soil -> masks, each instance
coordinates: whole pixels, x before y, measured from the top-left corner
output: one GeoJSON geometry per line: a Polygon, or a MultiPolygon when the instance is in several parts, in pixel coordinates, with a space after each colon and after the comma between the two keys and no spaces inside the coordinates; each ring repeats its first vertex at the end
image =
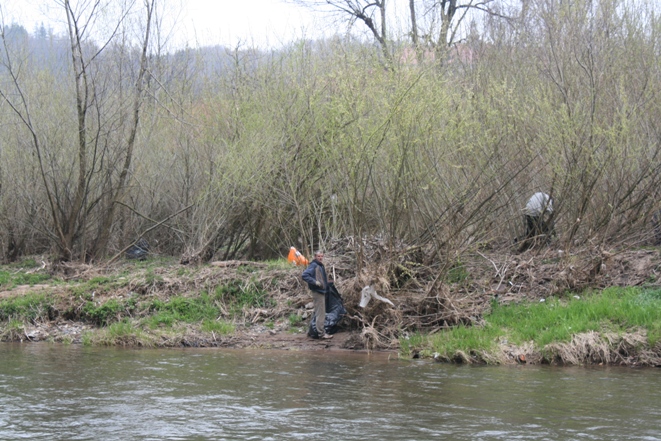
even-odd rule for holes
{"type": "MultiPolygon", "coordinates": [[[[253,348],[266,349],[275,349],[297,351],[339,351],[368,352],[375,351],[396,353],[396,349],[385,349],[381,348],[368,350],[365,346],[358,332],[347,330],[341,330],[334,334],[332,339],[323,340],[310,338],[303,332],[291,332],[291,330],[276,330],[261,326],[254,326],[239,330],[231,336],[210,335],[190,330],[184,334],[168,340],[163,339],[160,347],[219,347],[241,349],[253,348]]],[[[93,325],[72,321],[58,320],[29,325],[25,327],[23,335],[18,335],[13,340],[24,342],[54,341],[77,344],[81,343],[83,333],[95,329],[93,325]]],[[[127,345],[133,346],[127,341],[127,345]]]]}

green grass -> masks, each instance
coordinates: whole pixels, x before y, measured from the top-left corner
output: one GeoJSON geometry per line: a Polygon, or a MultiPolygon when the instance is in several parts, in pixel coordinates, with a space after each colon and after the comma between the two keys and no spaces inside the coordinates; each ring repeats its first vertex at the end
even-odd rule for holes
{"type": "Polygon", "coordinates": [[[40,262],[39,264],[34,258],[26,258],[22,260],[17,262],[10,263],[3,266],[19,269],[19,270],[32,269],[40,266],[40,262]]]}
{"type": "Polygon", "coordinates": [[[204,332],[212,332],[217,333],[223,335],[230,335],[234,333],[236,328],[232,323],[224,321],[212,320],[206,320],[203,321],[201,328],[204,332]]]}
{"type": "Polygon", "coordinates": [[[85,319],[101,326],[106,326],[121,319],[122,317],[126,315],[130,307],[126,302],[116,299],[111,299],[99,305],[92,301],[86,302],[82,309],[81,318],[85,319]]]}
{"type": "Polygon", "coordinates": [[[303,321],[301,316],[297,314],[289,314],[288,319],[290,327],[297,327],[301,325],[303,321]]]}
{"type": "Polygon", "coordinates": [[[6,321],[12,319],[19,319],[29,321],[43,318],[48,319],[49,311],[53,308],[52,301],[45,293],[28,293],[24,295],[0,300],[0,321],[6,321]]]}
{"type": "Polygon", "coordinates": [[[88,346],[92,345],[115,346],[142,346],[149,347],[154,345],[151,337],[145,334],[145,332],[128,319],[125,319],[120,321],[113,323],[107,327],[94,332],[84,332],[81,338],[82,344],[88,346]]]}
{"type": "Polygon", "coordinates": [[[447,282],[453,284],[460,283],[465,281],[469,278],[469,274],[464,265],[458,260],[448,271],[446,277],[447,282]]]}
{"type": "Polygon", "coordinates": [[[198,297],[186,297],[180,296],[171,298],[167,301],[157,300],[152,301],[149,307],[151,314],[145,321],[150,327],[154,328],[162,326],[169,327],[173,326],[176,322],[195,323],[205,320],[215,320],[221,313],[219,306],[207,293],[203,293],[198,297]]]}
{"type": "MultiPolygon", "coordinates": [[[[173,297],[167,301],[159,300],[153,300],[148,307],[149,316],[144,320],[150,328],[163,327],[173,327],[177,322],[194,323],[211,323],[223,314],[223,311],[227,311],[231,318],[238,318],[243,316],[243,311],[247,308],[266,308],[273,306],[273,302],[260,284],[250,280],[234,280],[217,287],[211,294],[204,292],[197,297],[173,297]]],[[[216,332],[215,328],[210,330],[216,332]]]]}
{"type": "Polygon", "coordinates": [[[10,341],[23,338],[25,330],[25,325],[22,320],[13,319],[9,319],[5,326],[0,327],[0,341],[6,339],[10,341]]]}
{"type": "Polygon", "coordinates": [[[85,346],[92,346],[94,342],[94,333],[91,331],[86,331],[81,334],[81,344],[85,346]]]}
{"type": "Polygon", "coordinates": [[[5,290],[13,288],[20,285],[28,285],[32,286],[51,279],[53,277],[47,273],[33,273],[13,272],[2,270],[0,273],[0,287],[5,290]]]}
{"type": "Polygon", "coordinates": [[[126,337],[140,335],[142,334],[142,330],[134,326],[130,321],[124,320],[112,324],[107,328],[108,336],[112,339],[124,338],[126,337]]]}
{"type": "Polygon", "coordinates": [[[400,355],[404,357],[411,357],[413,353],[419,350],[423,350],[423,355],[430,356],[431,354],[429,347],[428,349],[429,344],[428,337],[420,333],[415,333],[413,334],[399,339],[400,347],[400,355]]]}
{"type": "MultiPolygon", "coordinates": [[[[265,262],[267,266],[267,270],[284,270],[293,268],[297,267],[294,265],[285,258],[280,259],[269,260],[265,262]]],[[[304,267],[298,267],[299,268],[303,271],[304,267]]]]}
{"type": "Polygon", "coordinates": [[[236,315],[242,312],[244,308],[267,308],[273,306],[273,302],[269,297],[267,293],[260,284],[251,280],[235,280],[223,285],[217,287],[215,291],[215,297],[226,306],[232,315],[236,315]]]}
{"type": "Polygon", "coordinates": [[[538,349],[554,342],[569,342],[573,335],[590,331],[601,332],[617,332],[621,333],[641,329],[647,330],[648,342],[653,347],[661,338],[661,290],[656,290],[633,288],[611,288],[598,293],[589,293],[578,300],[571,296],[561,299],[550,299],[542,303],[531,303],[515,305],[494,305],[490,314],[484,316],[484,326],[459,326],[448,331],[428,336],[419,336],[403,339],[400,343],[404,355],[419,351],[427,353],[436,352],[446,358],[451,358],[459,351],[470,353],[494,350],[500,340],[505,339],[510,343],[518,345],[532,341],[538,349]]]}
{"type": "Polygon", "coordinates": [[[110,292],[123,287],[127,285],[129,282],[126,277],[118,276],[114,277],[98,276],[85,281],[77,281],[77,284],[68,287],[69,292],[73,295],[80,297],[85,300],[92,300],[92,293],[94,292],[99,293],[110,292]]]}

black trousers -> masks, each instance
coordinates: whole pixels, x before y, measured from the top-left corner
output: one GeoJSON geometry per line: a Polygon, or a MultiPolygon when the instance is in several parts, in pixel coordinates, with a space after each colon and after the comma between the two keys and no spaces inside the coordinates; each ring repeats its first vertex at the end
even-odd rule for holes
{"type": "Polygon", "coordinates": [[[528,239],[538,236],[544,235],[549,236],[553,233],[553,227],[551,222],[544,219],[544,215],[536,216],[525,215],[526,229],[526,234],[525,238],[528,239]]]}

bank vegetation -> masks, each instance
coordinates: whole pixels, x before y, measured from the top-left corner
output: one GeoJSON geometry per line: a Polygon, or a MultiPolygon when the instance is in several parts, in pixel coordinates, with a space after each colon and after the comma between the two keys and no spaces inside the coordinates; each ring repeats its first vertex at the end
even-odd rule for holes
{"type": "Polygon", "coordinates": [[[362,317],[357,323],[373,346],[386,346],[405,332],[436,332],[449,326],[477,323],[494,296],[543,297],[605,284],[609,262],[656,243],[654,218],[659,209],[661,134],[661,26],[654,2],[608,0],[565,2],[534,0],[520,8],[491,10],[451,39],[428,41],[378,32],[378,44],[350,35],[318,41],[302,41],[267,51],[241,45],[167,51],[157,1],[136,2],[129,11],[76,8],[62,1],[62,18],[69,24],[66,36],[42,31],[31,34],[16,24],[3,24],[0,57],[0,252],[5,263],[20,262],[27,257],[46,262],[54,274],[67,274],[69,265],[113,266],[132,243],[145,238],[153,255],[173,258],[193,272],[212,261],[264,261],[284,256],[292,245],[310,256],[317,247],[334,251],[344,293],[351,299],[368,283],[390,298],[416,298],[396,313],[362,317]],[[539,190],[554,196],[555,238],[530,250],[513,241],[523,233],[522,209],[529,196],[539,190]],[[555,264],[545,284],[530,269],[555,264]],[[488,278],[466,278],[472,265],[492,271],[488,278]],[[457,282],[473,279],[472,290],[457,282]]]}

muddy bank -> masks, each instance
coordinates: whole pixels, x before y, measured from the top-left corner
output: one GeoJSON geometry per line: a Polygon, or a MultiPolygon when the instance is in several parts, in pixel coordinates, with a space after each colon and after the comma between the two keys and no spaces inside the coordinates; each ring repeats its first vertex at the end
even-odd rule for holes
{"type": "MultiPolygon", "coordinates": [[[[193,327],[179,329],[167,335],[159,332],[148,333],[140,337],[131,336],[113,341],[115,345],[134,347],[158,347],[162,348],[183,347],[194,347],[198,348],[209,347],[241,349],[275,349],[297,351],[342,351],[367,352],[373,351],[397,353],[396,348],[386,349],[380,348],[370,349],[366,348],[359,332],[341,328],[330,340],[313,339],[307,336],[304,328],[291,329],[283,325],[281,329],[272,329],[259,324],[248,327],[241,327],[231,335],[221,335],[213,333],[203,332],[193,327]]],[[[27,343],[45,343],[52,342],[70,344],[85,344],[85,336],[99,331],[98,327],[87,323],[64,320],[56,320],[23,325],[20,330],[4,331],[2,341],[9,341],[27,343]]]]}

